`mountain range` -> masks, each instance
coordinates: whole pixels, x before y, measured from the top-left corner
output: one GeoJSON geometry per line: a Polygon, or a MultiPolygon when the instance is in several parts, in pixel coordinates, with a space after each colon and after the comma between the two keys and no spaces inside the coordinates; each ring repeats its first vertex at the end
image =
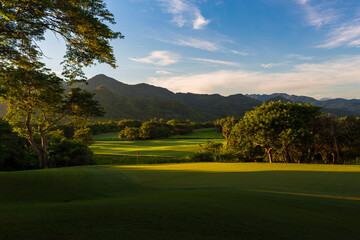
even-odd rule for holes
{"type": "MultiPolygon", "coordinates": [[[[105,75],[101,74],[95,76],[84,83],[77,83],[71,86],[82,88],[95,94],[94,98],[103,106],[106,113],[105,116],[97,120],[120,120],[126,118],[144,120],[148,120],[154,117],[168,119],[188,119],[194,121],[210,121],[228,116],[242,117],[246,111],[249,111],[265,102],[273,101],[310,103],[314,105],[323,107],[322,111],[340,117],[349,115],[360,116],[360,99],[354,99],[350,100],[342,99],[317,100],[312,97],[291,95],[284,93],[276,93],[268,95],[264,94],[251,94],[247,95],[239,94],[224,96],[217,94],[174,93],[164,88],[158,87],[143,83],[134,85],[125,84],[105,75]]],[[[6,112],[4,105],[0,105],[0,116],[6,112]]]]}

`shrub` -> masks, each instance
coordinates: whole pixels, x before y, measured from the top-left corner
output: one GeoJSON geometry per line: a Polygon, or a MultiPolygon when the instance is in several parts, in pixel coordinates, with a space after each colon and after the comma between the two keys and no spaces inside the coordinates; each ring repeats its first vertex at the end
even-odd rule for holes
{"type": "Polygon", "coordinates": [[[48,150],[48,154],[50,165],[50,167],[62,167],[71,166],[86,165],[90,165],[94,164],[93,153],[88,147],[88,146],[81,142],[67,139],[50,138],[48,150]]]}

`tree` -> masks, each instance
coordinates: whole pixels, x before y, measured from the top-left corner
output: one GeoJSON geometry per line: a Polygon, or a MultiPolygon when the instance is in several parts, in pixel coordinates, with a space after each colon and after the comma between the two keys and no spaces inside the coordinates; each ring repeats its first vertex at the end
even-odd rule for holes
{"type": "Polygon", "coordinates": [[[92,100],[93,94],[84,91],[78,88],[73,88],[68,94],[64,95],[63,83],[61,79],[43,69],[43,72],[27,70],[14,70],[2,75],[0,98],[7,101],[8,105],[8,112],[5,117],[14,126],[15,130],[28,140],[38,156],[39,160],[39,168],[48,168],[47,157],[47,141],[46,134],[66,117],[70,117],[74,122],[78,124],[86,118],[94,116],[100,116],[104,113],[96,101],[92,100]],[[40,137],[40,144],[35,138],[40,137]]]}
{"type": "Polygon", "coordinates": [[[115,24],[113,16],[107,9],[103,0],[38,0],[34,1],[24,0],[1,0],[0,5],[0,72],[10,67],[30,69],[32,70],[42,68],[41,58],[43,54],[36,42],[44,40],[45,31],[50,31],[62,37],[66,44],[66,51],[63,64],[64,68],[63,75],[69,80],[84,79],[82,67],[92,65],[97,62],[102,63],[106,63],[115,68],[115,58],[109,40],[124,37],[118,32],[113,32],[105,23],[115,24]]]}
{"type": "Polygon", "coordinates": [[[268,104],[264,103],[259,107],[255,107],[255,110],[246,113],[242,120],[240,120],[238,124],[236,124],[231,134],[231,143],[236,146],[247,146],[250,152],[254,147],[259,146],[263,148],[267,154],[270,162],[273,162],[273,155],[276,154],[280,155],[285,162],[294,162],[298,147],[313,141],[311,130],[311,123],[320,113],[320,108],[309,104],[291,103],[290,102],[285,104],[280,102],[271,102],[268,104]]]}
{"type": "Polygon", "coordinates": [[[62,37],[67,45],[63,63],[63,75],[67,81],[72,82],[85,79],[82,68],[97,63],[106,63],[115,68],[115,59],[109,40],[123,38],[122,33],[114,32],[107,26],[105,22],[115,23],[113,16],[106,8],[105,3],[101,0],[38,0],[34,1],[22,0],[1,0],[0,5],[0,99],[8,103],[8,111],[7,118],[12,125],[16,127],[19,132],[26,137],[39,157],[39,167],[48,168],[46,156],[47,148],[46,133],[67,115],[78,122],[92,116],[100,115],[102,111],[96,102],[92,100],[92,94],[74,88],[64,97],[63,81],[47,69],[41,61],[43,54],[36,42],[44,40],[45,31],[50,31],[62,37]],[[19,122],[23,122],[26,128],[20,128],[19,122]],[[37,133],[41,140],[40,144],[36,140],[37,133]]]}

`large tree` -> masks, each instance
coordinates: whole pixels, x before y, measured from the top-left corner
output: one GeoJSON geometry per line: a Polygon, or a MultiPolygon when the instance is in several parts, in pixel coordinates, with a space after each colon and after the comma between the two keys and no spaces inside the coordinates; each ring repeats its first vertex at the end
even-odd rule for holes
{"type": "Polygon", "coordinates": [[[21,122],[26,126],[17,130],[25,135],[39,157],[39,166],[47,168],[46,154],[47,150],[46,133],[67,115],[78,121],[84,118],[101,114],[101,110],[96,102],[92,100],[92,94],[84,92],[79,89],[73,89],[69,94],[64,95],[63,81],[45,68],[42,62],[43,53],[38,45],[39,41],[45,40],[45,32],[50,31],[64,39],[66,46],[63,64],[63,72],[64,80],[72,82],[85,79],[82,68],[98,63],[106,63],[113,67],[116,67],[112,48],[109,41],[113,39],[123,38],[120,32],[114,32],[107,26],[107,22],[115,24],[113,16],[107,9],[104,0],[0,0],[0,98],[9,104],[7,118],[15,127],[21,122]],[[36,141],[36,135],[40,136],[40,143],[36,141]]]}
{"type": "MultiPolygon", "coordinates": [[[[299,146],[303,146],[312,142],[311,123],[320,113],[320,108],[308,104],[292,103],[284,103],[278,102],[263,103],[260,107],[256,107],[253,111],[247,112],[243,118],[235,126],[232,131],[229,142],[236,146],[241,147],[247,146],[250,149],[254,149],[257,145],[264,149],[268,156],[270,164],[273,160],[274,153],[281,157],[284,162],[293,162],[300,159],[294,159],[299,146]]],[[[253,152],[249,150],[248,152],[253,152]]]]}
{"type": "Polygon", "coordinates": [[[75,124],[79,124],[89,117],[100,116],[103,114],[102,108],[92,99],[93,95],[78,88],[74,88],[65,95],[62,80],[54,74],[47,72],[45,68],[41,71],[22,70],[17,70],[9,71],[6,74],[0,75],[2,86],[0,94],[0,98],[6,100],[8,107],[8,112],[5,117],[14,127],[14,129],[27,139],[37,154],[39,159],[39,168],[48,168],[47,157],[47,141],[46,134],[51,130],[66,117],[72,120],[75,124]]]}

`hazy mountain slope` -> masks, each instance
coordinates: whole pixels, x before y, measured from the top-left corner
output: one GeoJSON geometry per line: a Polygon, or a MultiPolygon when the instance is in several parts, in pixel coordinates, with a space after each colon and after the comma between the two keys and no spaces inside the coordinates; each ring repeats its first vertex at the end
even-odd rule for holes
{"type": "Polygon", "coordinates": [[[169,99],[162,99],[136,98],[124,96],[120,96],[108,90],[107,88],[100,86],[93,91],[95,95],[94,99],[100,102],[106,113],[103,119],[110,120],[108,119],[117,120],[127,118],[143,120],[148,120],[155,117],[169,119],[175,118],[184,119],[190,119],[198,121],[206,121],[213,117],[208,114],[200,112],[192,108],[180,101],[169,99]]]}
{"type": "Polygon", "coordinates": [[[294,102],[308,103],[312,104],[316,106],[323,106],[322,112],[329,113],[339,117],[347,116],[352,115],[356,116],[360,116],[360,99],[355,99],[349,100],[340,98],[334,99],[321,100],[317,100],[313,98],[304,96],[289,95],[285,93],[275,93],[273,94],[254,94],[246,95],[252,98],[268,102],[271,98],[271,100],[275,100],[280,98],[288,100],[294,102]]]}
{"type": "Polygon", "coordinates": [[[83,88],[89,91],[93,91],[99,86],[104,86],[110,91],[118,95],[123,96],[133,97],[150,98],[158,98],[165,99],[174,98],[175,94],[167,89],[146,84],[143,83],[134,85],[125,84],[114,79],[106,76],[106,75],[101,74],[95,76],[87,81],[88,84],[83,83],[77,84],[74,86],[83,88]]]}

